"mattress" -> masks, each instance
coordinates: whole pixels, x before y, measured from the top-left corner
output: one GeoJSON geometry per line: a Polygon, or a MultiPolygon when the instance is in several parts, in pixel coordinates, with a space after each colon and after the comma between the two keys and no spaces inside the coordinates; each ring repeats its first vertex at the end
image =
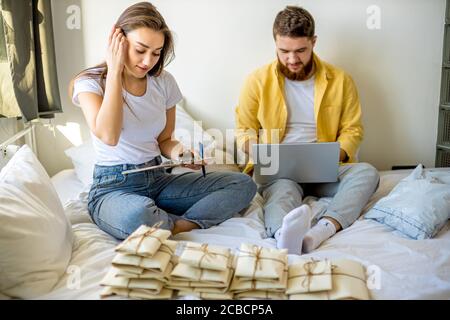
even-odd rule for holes
{"type": "MultiPolygon", "coordinates": [[[[450,299],[450,223],[447,223],[435,238],[427,240],[410,240],[386,226],[371,220],[361,218],[350,227],[326,241],[313,253],[301,256],[289,255],[289,263],[306,258],[349,258],[360,262],[366,267],[371,299],[450,299]]],[[[66,213],[72,223],[75,241],[71,261],[66,273],[52,291],[38,299],[98,299],[102,288],[98,285],[108,269],[115,254],[114,249],[118,242],[93,224],[87,212],[87,190],[70,170],[66,170],[51,178],[64,204],[66,213]]],[[[276,247],[275,239],[265,238],[263,215],[263,200],[258,194],[246,211],[219,225],[206,230],[196,230],[176,235],[173,239],[181,241],[192,241],[219,245],[237,250],[242,242],[268,247],[276,247]]],[[[387,171],[381,173],[380,186],[367,205],[363,213],[367,211],[377,200],[388,194],[399,181],[411,171],[387,171]]],[[[326,206],[328,199],[305,198],[316,214],[326,206]]]]}

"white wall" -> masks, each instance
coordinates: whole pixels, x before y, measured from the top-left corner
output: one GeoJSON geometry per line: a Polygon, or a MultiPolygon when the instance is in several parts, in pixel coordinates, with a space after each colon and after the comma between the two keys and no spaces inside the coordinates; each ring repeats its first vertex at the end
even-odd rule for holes
{"type": "Polygon", "coordinates": [[[52,121],[43,120],[48,126],[38,126],[36,130],[38,150],[38,157],[50,175],[53,175],[62,170],[72,166],[70,159],[65,156],[64,151],[80,141],[89,137],[89,132],[80,109],[73,106],[68,96],[68,85],[72,77],[76,74],[81,71],[85,64],[84,52],[83,27],[82,23],[80,29],[69,29],[67,26],[67,20],[70,16],[66,11],[72,6],[81,7],[81,0],[52,0],[53,25],[54,27],[55,45],[60,93],[64,113],[55,115],[57,116],[52,121]],[[73,126],[80,126],[79,130],[72,129],[73,126]]]}
{"type": "MultiPolygon", "coordinates": [[[[176,35],[176,60],[167,68],[175,76],[186,99],[187,108],[197,119],[202,119],[205,128],[218,128],[222,130],[234,127],[234,110],[242,82],[249,72],[275,58],[275,50],[271,32],[274,16],[288,4],[302,5],[312,13],[316,20],[318,40],[316,51],[321,58],[344,69],[353,76],[359,90],[363,110],[366,136],[361,149],[360,158],[373,164],[379,169],[389,169],[392,165],[422,163],[429,167],[434,165],[440,85],[445,0],[306,0],[302,1],[248,0],[154,0],[156,5],[176,35]],[[370,31],[366,24],[370,15],[366,11],[373,4],[381,9],[381,29],[370,31]]],[[[100,62],[103,58],[108,32],[120,13],[135,1],[82,0],[82,30],[69,30],[65,27],[66,7],[78,1],[53,0],[58,66],[61,90],[65,93],[69,78],[77,71],[100,62]]],[[[40,158],[51,175],[68,166],[68,162],[61,151],[71,143],[57,131],[57,140],[52,144],[45,129],[39,132],[46,139],[40,139],[40,158]],[[56,156],[50,155],[50,148],[58,151],[56,156]]],[[[65,125],[67,121],[81,123],[82,139],[87,138],[87,128],[82,119],[81,111],[70,104],[67,97],[64,101],[65,114],[57,117],[55,124],[65,125]]]]}

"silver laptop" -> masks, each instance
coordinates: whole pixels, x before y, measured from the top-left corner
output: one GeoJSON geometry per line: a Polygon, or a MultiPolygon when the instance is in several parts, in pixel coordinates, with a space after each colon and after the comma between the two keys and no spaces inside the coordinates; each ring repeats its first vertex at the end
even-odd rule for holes
{"type": "Polygon", "coordinates": [[[315,183],[336,182],[338,178],[338,173],[340,145],[337,141],[330,143],[307,143],[285,144],[253,144],[253,156],[255,164],[254,169],[254,178],[256,183],[261,184],[265,184],[277,179],[283,178],[290,179],[299,183],[315,183]]]}

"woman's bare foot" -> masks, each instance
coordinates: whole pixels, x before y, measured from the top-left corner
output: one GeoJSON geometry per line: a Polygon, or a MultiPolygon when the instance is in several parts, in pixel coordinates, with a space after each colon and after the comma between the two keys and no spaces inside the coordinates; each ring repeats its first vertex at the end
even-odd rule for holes
{"type": "Polygon", "coordinates": [[[176,220],[174,224],[174,228],[172,230],[172,235],[175,235],[182,232],[186,232],[190,231],[194,229],[199,229],[200,227],[196,224],[190,221],[182,219],[178,219],[180,220],[176,220]]]}

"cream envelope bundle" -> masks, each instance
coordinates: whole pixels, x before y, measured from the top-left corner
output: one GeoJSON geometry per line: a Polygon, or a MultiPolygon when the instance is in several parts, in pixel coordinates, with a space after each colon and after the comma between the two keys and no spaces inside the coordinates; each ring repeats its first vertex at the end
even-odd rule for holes
{"type": "Polygon", "coordinates": [[[137,273],[139,269],[138,268],[144,269],[156,273],[162,273],[166,270],[168,265],[174,254],[177,246],[177,241],[165,240],[160,246],[158,250],[150,257],[145,257],[137,255],[127,254],[120,253],[116,255],[112,262],[113,266],[130,270],[135,270],[135,273],[137,273]]]}
{"type": "Polygon", "coordinates": [[[286,292],[288,295],[311,292],[326,291],[332,289],[332,272],[331,262],[327,260],[320,261],[313,260],[309,261],[302,261],[289,266],[288,279],[288,286],[286,292]]]}
{"type": "Polygon", "coordinates": [[[179,262],[175,267],[171,274],[171,279],[175,281],[183,281],[196,282],[208,284],[214,284],[220,287],[226,286],[228,283],[230,278],[230,274],[232,274],[232,269],[228,268],[224,271],[210,270],[206,269],[202,269],[185,264],[179,262]]]}
{"type": "Polygon", "coordinates": [[[246,244],[242,244],[239,251],[239,255],[237,261],[235,276],[242,280],[253,280],[253,279],[277,282],[282,278],[284,270],[287,268],[287,249],[282,249],[280,250],[276,249],[259,247],[254,245],[246,244]]]}
{"type": "Polygon", "coordinates": [[[115,277],[128,279],[151,280],[157,280],[164,283],[168,282],[172,271],[177,260],[177,258],[174,254],[177,246],[177,241],[165,240],[161,245],[158,250],[154,253],[152,257],[144,257],[135,255],[119,253],[115,256],[112,262],[115,277]]]}
{"type": "Polygon", "coordinates": [[[142,299],[170,299],[176,292],[178,296],[191,296],[203,299],[292,299],[324,299],[328,300],[343,299],[370,299],[369,291],[366,285],[366,276],[364,267],[358,262],[346,259],[332,260],[303,260],[289,266],[286,249],[265,248],[249,244],[242,244],[236,256],[228,248],[188,242],[179,256],[175,255],[178,243],[168,239],[170,231],[142,226],[116,248],[117,253],[112,262],[112,267],[100,284],[105,287],[100,297],[121,296],[142,299]]]}
{"type": "Polygon", "coordinates": [[[282,277],[277,281],[268,281],[255,279],[251,280],[242,280],[241,278],[235,277],[233,279],[230,287],[230,291],[232,291],[237,294],[249,291],[256,292],[263,292],[263,293],[267,292],[286,293],[287,284],[288,272],[284,270],[282,277]]]}
{"type": "Polygon", "coordinates": [[[167,288],[178,290],[185,294],[189,292],[215,294],[220,295],[226,293],[233,275],[233,262],[234,256],[231,254],[229,249],[202,244],[188,243],[180,256],[179,261],[171,273],[171,279],[166,285],[167,288]]]}
{"type": "Polygon", "coordinates": [[[234,298],[239,299],[261,299],[280,300],[285,300],[287,299],[287,295],[283,292],[278,292],[262,291],[256,290],[254,291],[247,291],[235,294],[234,298]]]}
{"type": "Polygon", "coordinates": [[[107,286],[103,290],[101,294],[101,298],[106,298],[112,296],[120,296],[128,298],[144,299],[149,300],[159,300],[168,299],[172,298],[173,292],[172,290],[163,288],[159,295],[155,295],[144,289],[132,289],[116,288],[107,286]]]}
{"type": "Polygon", "coordinates": [[[112,261],[112,267],[102,280],[101,285],[106,287],[102,293],[102,297],[117,295],[145,299],[163,299],[168,296],[172,297],[172,290],[163,287],[170,279],[170,275],[177,261],[175,254],[177,246],[177,242],[166,239],[171,235],[170,231],[158,229],[155,227],[142,226],[116,247],[117,254],[112,261]]]}
{"type": "Polygon", "coordinates": [[[236,294],[236,298],[262,298],[266,299],[272,297],[277,297],[277,299],[282,299],[286,298],[285,293],[287,287],[288,269],[287,250],[268,249],[247,244],[241,244],[240,251],[237,261],[235,274],[230,287],[230,291],[236,294]]]}
{"type": "Polygon", "coordinates": [[[126,239],[120,244],[116,248],[116,252],[124,253],[125,254],[142,256],[147,257],[152,257],[159,249],[162,244],[171,236],[171,232],[167,230],[159,229],[156,227],[150,227],[143,225],[135,231],[126,239]]]}
{"type": "Polygon", "coordinates": [[[192,296],[207,300],[232,300],[233,298],[233,294],[228,292],[226,293],[217,293],[203,292],[184,290],[186,291],[180,291],[178,292],[178,296],[183,297],[188,296],[192,296]]]}
{"type": "Polygon", "coordinates": [[[168,264],[166,268],[163,272],[154,271],[136,267],[140,270],[137,272],[137,269],[132,271],[136,271],[136,273],[128,272],[127,267],[119,266],[121,267],[112,267],[116,270],[116,275],[122,277],[126,278],[149,279],[153,279],[161,281],[165,283],[169,282],[171,273],[173,269],[175,264],[174,259],[172,259],[168,264]]]}
{"type": "MultiPolygon", "coordinates": [[[[341,259],[337,260],[332,260],[330,264],[331,272],[331,289],[323,289],[330,286],[326,275],[328,266],[322,265],[316,269],[306,266],[306,269],[310,268],[308,284],[310,289],[315,288],[322,288],[321,291],[317,290],[315,292],[311,291],[302,291],[306,293],[296,293],[290,294],[289,299],[294,300],[298,300],[302,299],[309,300],[339,300],[348,299],[369,300],[370,296],[366,282],[366,274],[363,266],[358,262],[346,259],[341,259]],[[323,274],[318,273],[323,271],[323,274]]],[[[290,286],[288,288],[288,292],[301,292],[305,287],[303,280],[300,285],[289,282],[290,286]]],[[[292,269],[295,269],[294,273],[299,274],[300,267],[297,265],[292,269]]],[[[289,278],[289,281],[294,280],[289,278]]],[[[318,262],[316,260],[313,264],[318,262]]]]}
{"type": "Polygon", "coordinates": [[[207,244],[188,243],[182,253],[180,257],[180,263],[188,265],[199,268],[211,270],[225,271],[229,267],[230,253],[229,249],[216,246],[211,246],[207,244]]]}
{"type": "MultiPolygon", "coordinates": [[[[120,269],[115,267],[112,267],[103,279],[100,284],[105,287],[101,295],[103,297],[118,295],[128,297],[144,299],[164,299],[172,297],[172,290],[163,287],[169,279],[167,275],[154,274],[152,271],[143,270],[141,274],[137,275],[133,274],[127,274],[120,269]]],[[[166,274],[169,274],[173,267],[173,262],[168,263],[166,274]]]]}
{"type": "Polygon", "coordinates": [[[129,289],[143,289],[147,290],[150,294],[158,295],[161,291],[163,287],[164,283],[161,281],[154,279],[127,278],[117,275],[116,269],[112,268],[103,279],[101,282],[101,285],[108,286],[116,288],[129,289]]]}

